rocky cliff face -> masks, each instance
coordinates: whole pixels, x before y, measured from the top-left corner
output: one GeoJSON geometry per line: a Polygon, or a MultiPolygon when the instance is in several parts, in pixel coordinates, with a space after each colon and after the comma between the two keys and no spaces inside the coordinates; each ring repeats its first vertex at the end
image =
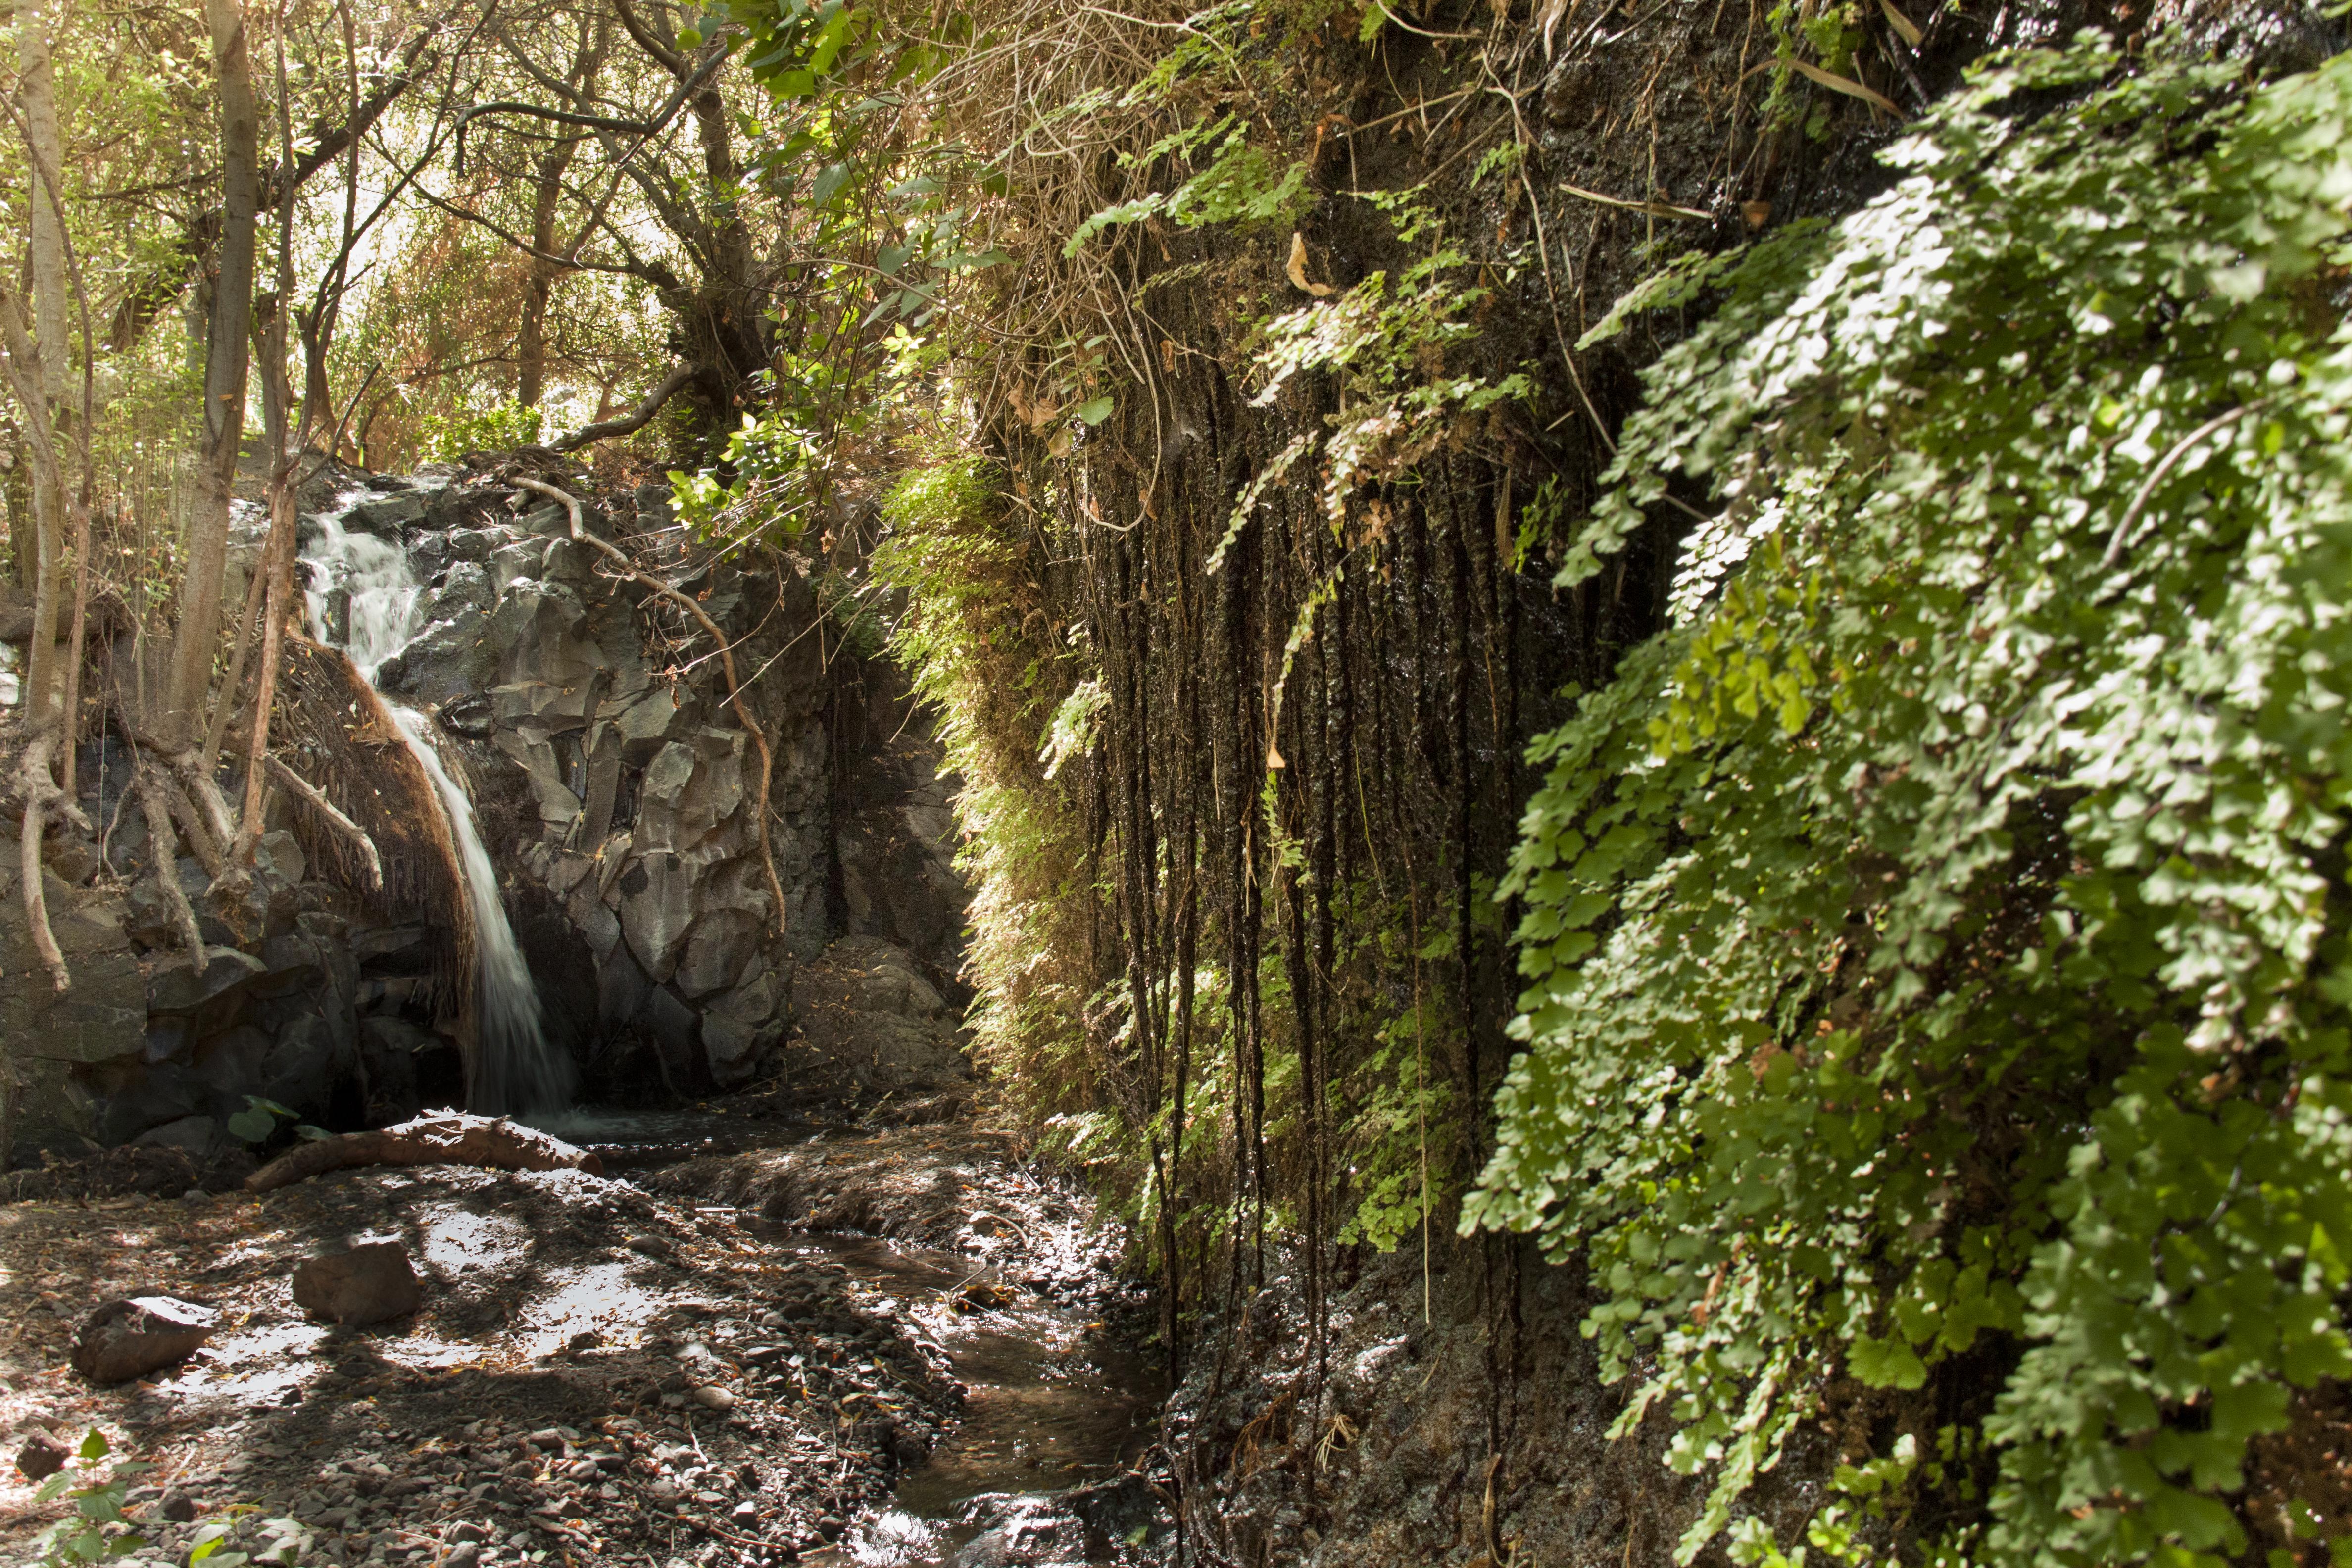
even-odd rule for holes
{"type": "MultiPolygon", "coordinates": [[[[351,475],[306,497],[304,553],[315,554],[322,511],[402,551],[418,583],[414,639],[378,670],[378,689],[432,716],[437,750],[465,783],[555,1044],[578,1060],[592,1100],[691,1096],[782,1071],[803,972],[901,974],[898,986],[826,984],[827,1057],[867,1087],[933,1089],[963,1073],[950,1008],[963,910],[936,748],[892,669],[848,657],[799,559],[779,555],[738,565],[703,561],[671,526],[663,488],[604,493],[543,454],[402,478],[351,475]],[[583,523],[698,603],[729,637],[747,701],[773,750],[768,832],[785,908],[774,910],[757,851],[758,750],[732,710],[710,640],[648,588],[616,577],[594,549],[571,538],[564,510],[511,485],[518,472],[566,486],[587,500],[583,523]],[[878,1073],[860,1044],[878,1031],[900,1041],[878,1073]]],[[[279,805],[251,899],[235,910],[205,903],[205,872],[191,860],[175,868],[218,952],[199,975],[173,945],[134,809],[102,845],[51,845],[51,901],[78,985],[54,999],[26,961],[13,845],[0,871],[0,1026],[18,1055],[17,1148],[138,1141],[211,1145],[250,1093],[332,1127],[386,1121],[458,1097],[456,1038],[464,1026],[443,963],[450,916],[428,896],[368,895],[321,874],[321,846],[279,805]]],[[[115,816],[128,772],[119,743],[85,747],[94,821],[115,816]]],[[[305,562],[324,641],[348,638],[352,598],[333,569],[305,562]]],[[[336,742],[364,773],[368,746],[397,742],[355,731],[336,742]]],[[[239,570],[257,560],[258,534],[245,541],[239,570]]]]}

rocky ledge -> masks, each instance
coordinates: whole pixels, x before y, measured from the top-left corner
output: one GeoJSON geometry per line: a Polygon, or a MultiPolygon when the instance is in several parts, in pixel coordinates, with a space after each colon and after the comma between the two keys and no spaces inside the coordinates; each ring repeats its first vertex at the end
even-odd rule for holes
{"type": "MultiPolygon", "coordinates": [[[[408,476],[328,475],[305,492],[301,537],[312,556],[330,520],[400,551],[418,583],[417,633],[378,673],[383,692],[430,715],[438,751],[467,788],[555,1044],[579,1064],[591,1098],[683,1100],[794,1069],[845,1094],[933,1095],[964,1081],[955,971],[965,894],[952,869],[940,756],[891,667],[850,654],[811,584],[831,567],[788,552],[719,562],[673,524],[663,487],[610,488],[551,454],[526,451],[408,476]],[[757,760],[707,637],[644,584],[626,580],[571,533],[564,510],[515,485],[520,477],[557,484],[583,498],[583,525],[707,612],[730,639],[748,704],[773,750],[767,829],[785,905],[775,909],[757,854],[757,760]]],[[[233,908],[205,899],[209,879],[193,858],[164,868],[192,895],[210,954],[196,972],[175,942],[139,811],[122,811],[130,763],[119,738],[100,734],[83,745],[84,807],[103,831],[90,842],[52,840],[46,860],[49,906],[76,984],[62,998],[32,983],[13,833],[0,847],[0,1027],[26,1084],[13,1115],[16,1158],[133,1142],[184,1149],[201,1166],[224,1156],[227,1120],[257,1095],[334,1130],[387,1124],[463,1095],[456,1043],[466,1026],[446,958],[449,912],[426,899],[355,890],[300,815],[276,802],[250,894],[233,908]]],[[[322,563],[305,562],[317,632],[331,645],[349,636],[350,584],[322,563]]],[[[357,731],[332,740],[351,772],[398,738],[357,731]]],[[[253,568],[262,542],[257,518],[243,519],[232,576],[253,568]]]]}

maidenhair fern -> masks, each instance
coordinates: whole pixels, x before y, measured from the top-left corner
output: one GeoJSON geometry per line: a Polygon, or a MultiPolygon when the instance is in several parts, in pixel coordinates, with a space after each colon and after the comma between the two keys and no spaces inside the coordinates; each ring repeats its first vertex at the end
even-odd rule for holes
{"type": "MultiPolygon", "coordinates": [[[[1555,1252],[1584,1251],[1601,1298],[1587,1321],[1610,1375],[1636,1380],[1621,1433],[1657,1410],[1675,1429],[1670,1462],[1717,1481],[1681,1560],[1714,1539],[1800,1424],[1875,1400],[1838,1476],[1848,1500],[1815,1512],[1806,1540],[1822,1556],[2043,1564],[2216,1563],[2284,1539],[2233,1507],[2251,1439],[2287,1426],[2295,1391],[2352,1373],[2342,1305],[2352,1239],[2352,976],[2342,851],[2352,795],[2352,337],[2342,323],[2352,179],[2352,59],[2249,91],[2227,68],[2170,66],[2134,75],[2091,40],[1997,61],[1890,153],[1900,183],[1843,222],[1768,241],[1710,281],[1719,309],[1661,362],[1564,579],[1589,576],[1676,483],[1718,510],[1686,538],[1674,624],[1536,749],[1549,775],[1528,811],[1508,893],[1522,900],[1523,1052],[1500,1097],[1498,1146],[1464,1223],[1538,1230],[1555,1252]]],[[[1749,1518],[1733,1534],[1742,1562],[1803,1555],[1749,1518]]]]}

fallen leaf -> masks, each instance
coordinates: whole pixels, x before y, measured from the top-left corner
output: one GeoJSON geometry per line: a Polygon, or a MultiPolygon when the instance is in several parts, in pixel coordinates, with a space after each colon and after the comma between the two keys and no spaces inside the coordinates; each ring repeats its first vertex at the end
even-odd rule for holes
{"type": "Polygon", "coordinates": [[[1555,31],[1571,7],[1572,0],[1546,0],[1539,20],[1544,54],[1548,60],[1553,57],[1555,31]]]}
{"type": "Polygon", "coordinates": [[[1286,268],[1287,279],[1297,289],[1318,298],[1326,297],[1334,292],[1332,286],[1309,280],[1306,274],[1307,255],[1303,235],[1294,231],[1286,268]]]}
{"type": "Polygon", "coordinates": [[[1808,79],[1831,89],[1864,101],[1898,119],[1902,111],[1892,100],[1858,82],[1832,73],[1804,61],[1791,61],[1792,68],[1808,79]]]}

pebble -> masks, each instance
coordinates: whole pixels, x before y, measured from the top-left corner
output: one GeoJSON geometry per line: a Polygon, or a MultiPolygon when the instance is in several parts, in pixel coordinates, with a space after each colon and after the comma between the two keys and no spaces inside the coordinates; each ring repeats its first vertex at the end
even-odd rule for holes
{"type": "Polygon", "coordinates": [[[719,1385],[703,1385],[693,1390],[692,1397],[695,1402],[706,1408],[717,1411],[724,1411],[731,1408],[736,1402],[736,1395],[730,1391],[719,1385]]]}

